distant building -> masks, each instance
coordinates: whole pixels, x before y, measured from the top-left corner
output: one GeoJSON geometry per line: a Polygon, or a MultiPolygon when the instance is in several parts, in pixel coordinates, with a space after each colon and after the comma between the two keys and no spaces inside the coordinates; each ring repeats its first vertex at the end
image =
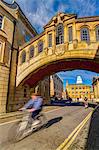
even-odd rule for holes
{"type": "Polygon", "coordinates": [[[93,88],[95,99],[99,99],[99,76],[97,77],[93,77],[93,84],[92,82],[93,88]]]}
{"type": "Polygon", "coordinates": [[[84,85],[86,84],[75,82],[78,84],[68,84],[68,83],[67,81],[66,86],[67,97],[70,97],[75,100],[78,99],[84,99],[86,96],[89,100],[92,99],[94,95],[93,92],[92,87],[89,85],[84,85]]]}
{"type": "Polygon", "coordinates": [[[43,97],[44,101],[44,104],[48,104],[50,99],[50,77],[48,77],[50,76],[46,77],[41,81],[39,81],[39,83],[35,89],[35,92],[39,94],[43,97]]]}
{"type": "Polygon", "coordinates": [[[53,97],[54,96],[58,98],[62,98],[63,86],[63,82],[57,74],[53,74],[55,75],[51,75],[50,78],[50,96],[53,97]]]}

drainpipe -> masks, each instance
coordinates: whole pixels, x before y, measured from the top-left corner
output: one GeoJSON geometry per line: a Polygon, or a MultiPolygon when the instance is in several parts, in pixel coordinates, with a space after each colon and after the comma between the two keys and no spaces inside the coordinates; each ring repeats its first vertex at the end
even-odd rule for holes
{"type": "Polygon", "coordinates": [[[6,112],[10,111],[8,109],[9,98],[10,88],[10,79],[11,81],[10,74],[12,69],[11,65],[12,67],[12,57],[14,44],[14,39],[15,33],[16,21],[14,19],[13,24],[14,24],[13,35],[12,40],[11,51],[10,64],[9,72],[8,85],[7,97],[6,108],[6,112]]]}

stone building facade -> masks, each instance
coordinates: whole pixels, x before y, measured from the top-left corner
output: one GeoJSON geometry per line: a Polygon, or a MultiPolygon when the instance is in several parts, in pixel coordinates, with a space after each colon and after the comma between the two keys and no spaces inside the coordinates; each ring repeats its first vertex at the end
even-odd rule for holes
{"type": "Polygon", "coordinates": [[[63,86],[63,82],[57,74],[53,74],[55,75],[51,75],[50,78],[50,97],[54,97],[52,96],[59,98],[59,99],[62,98],[63,86]]]}
{"type": "Polygon", "coordinates": [[[23,13],[20,8],[16,3],[9,5],[11,4],[8,4],[2,0],[0,2],[0,113],[3,112],[10,111],[12,110],[12,106],[15,100],[16,84],[17,62],[18,64],[18,50],[20,45],[22,45],[32,38],[37,35],[37,33],[23,13]]]}
{"type": "Polygon", "coordinates": [[[48,75],[62,70],[77,69],[77,68],[88,69],[94,71],[99,72],[99,54],[98,56],[99,48],[99,16],[86,17],[82,18],[77,18],[77,15],[73,14],[58,13],[49,21],[47,25],[44,26],[44,31],[38,35],[36,31],[24,14],[21,9],[15,1],[12,5],[7,3],[2,0],[0,0],[0,113],[8,112],[13,111],[18,107],[22,104],[30,97],[30,93],[32,85],[36,85],[38,81],[43,80],[44,76],[48,76],[48,75]],[[24,95],[24,100],[21,101],[23,98],[24,95]]]}
{"type": "Polygon", "coordinates": [[[67,98],[70,97],[75,100],[79,99],[84,100],[85,97],[87,97],[89,101],[90,100],[94,98],[93,89],[92,91],[92,86],[87,85],[83,84],[67,84],[66,86],[66,90],[67,98]]]}
{"type": "Polygon", "coordinates": [[[93,77],[93,84],[92,82],[93,88],[95,99],[99,101],[99,77],[93,77]]]}

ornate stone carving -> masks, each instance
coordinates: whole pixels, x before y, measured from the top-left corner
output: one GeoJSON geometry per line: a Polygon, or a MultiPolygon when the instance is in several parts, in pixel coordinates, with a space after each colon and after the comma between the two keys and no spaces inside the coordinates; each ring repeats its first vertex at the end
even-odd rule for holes
{"type": "Polygon", "coordinates": [[[55,50],[55,54],[57,55],[61,55],[60,56],[64,54],[65,53],[65,49],[64,44],[59,44],[61,45],[57,45],[55,50]]]}
{"type": "Polygon", "coordinates": [[[44,48],[44,51],[45,55],[48,55],[48,48],[46,48],[48,47],[44,48]]]}
{"type": "Polygon", "coordinates": [[[69,42],[67,42],[63,44],[65,45],[64,46],[65,50],[68,50],[69,44],[69,42]]]}
{"type": "Polygon", "coordinates": [[[73,41],[73,48],[76,49],[78,45],[78,40],[76,39],[74,40],[73,41]]]}

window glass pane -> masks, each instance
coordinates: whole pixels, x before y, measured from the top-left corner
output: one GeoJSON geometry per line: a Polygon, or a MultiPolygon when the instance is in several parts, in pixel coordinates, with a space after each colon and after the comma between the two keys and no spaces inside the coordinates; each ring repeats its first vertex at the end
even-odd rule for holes
{"type": "Polygon", "coordinates": [[[38,44],[38,51],[39,53],[43,51],[43,42],[41,40],[38,44]]]}
{"type": "Polygon", "coordinates": [[[0,30],[2,27],[2,20],[3,18],[0,14],[0,30]]]}
{"type": "Polygon", "coordinates": [[[31,47],[30,50],[30,57],[31,59],[34,55],[34,47],[31,47]]]}
{"type": "Polygon", "coordinates": [[[47,35],[50,37],[48,37],[49,39],[48,38],[49,43],[49,47],[52,47],[52,34],[47,35]]]}
{"type": "Polygon", "coordinates": [[[88,41],[86,42],[90,41],[89,33],[89,29],[88,28],[85,28],[81,29],[81,40],[84,41],[88,41]]]}
{"type": "Polygon", "coordinates": [[[64,41],[64,29],[62,24],[59,24],[56,29],[56,46],[58,44],[62,44],[64,41]]]}
{"type": "Polygon", "coordinates": [[[97,26],[96,29],[96,41],[99,41],[99,26],[97,26]]]}
{"type": "Polygon", "coordinates": [[[72,26],[68,28],[68,32],[70,33],[68,33],[69,37],[69,42],[73,40],[72,30],[72,26]]]}

